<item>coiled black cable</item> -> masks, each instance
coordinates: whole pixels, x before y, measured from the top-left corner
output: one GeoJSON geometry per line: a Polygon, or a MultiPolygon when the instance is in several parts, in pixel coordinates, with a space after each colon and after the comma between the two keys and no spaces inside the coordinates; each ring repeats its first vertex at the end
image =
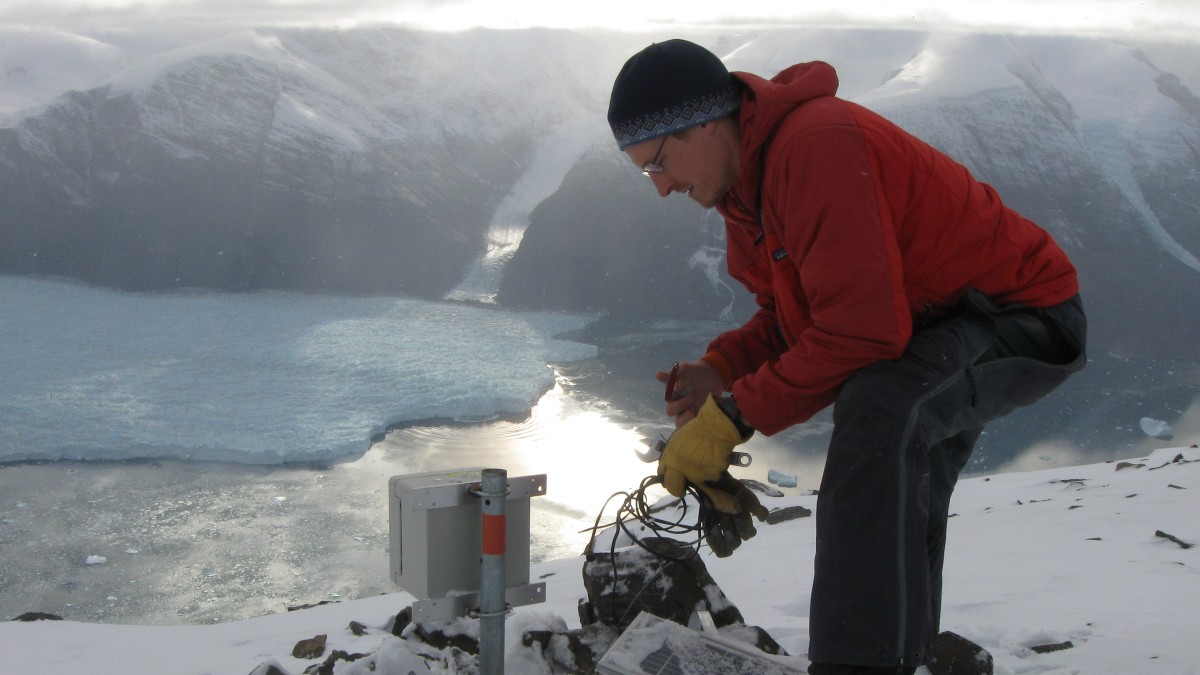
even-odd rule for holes
{"type": "Polygon", "coordinates": [[[672,562],[684,562],[698,555],[704,541],[712,508],[705,495],[688,483],[684,497],[655,507],[648,499],[646,493],[649,488],[662,483],[660,476],[650,476],[642,480],[636,490],[616,492],[607,499],[592,526],[589,541],[585,549],[585,556],[591,561],[598,535],[610,527],[614,529],[607,550],[612,567],[610,617],[612,625],[621,625],[630,617],[624,616],[637,606],[633,601],[627,606],[621,616],[617,616],[616,597],[620,587],[620,567],[617,563],[618,542],[623,534],[639,547],[660,559],[672,562]],[[672,549],[681,553],[674,555],[667,548],[647,546],[642,540],[646,535],[633,530],[634,521],[652,533],[654,538],[669,538],[682,544],[672,549]],[[613,500],[620,498],[621,502],[611,524],[601,525],[601,520],[613,500]],[[676,505],[673,519],[658,515],[676,505]],[[689,514],[695,508],[694,522],[689,522],[689,514]]]}
{"type": "Polygon", "coordinates": [[[655,508],[646,498],[646,490],[661,483],[660,476],[647,476],[634,491],[623,491],[615,493],[608,498],[595,519],[586,552],[592,552],[596,537],[608,527],[616,528],[609,546],[610,555],[616,550],[620,532],[626,534],[632,542],[657,556],[675,560],[685,560],[697,554],[703,542],[704,528],[704,509],[700,509],[695,523],[687,523],[686,519],[692,506],[686,496],[690,495],[698,502],[704,496],[688,483],[684,497],[655,508]],[[680,557],[667,556],[644,545],[639,534],[631,530],[630,521],[636,521],[656,536],[673,535],[677,540],[679,535],[695,535],[688,553],[680,557]],[[601,526],[600,522],[613,500],[618,498],[622,499],[612,523],[601,526]],[[675,519],[663,518],[655,515],[677,504],[683,504],[675,519]]]}

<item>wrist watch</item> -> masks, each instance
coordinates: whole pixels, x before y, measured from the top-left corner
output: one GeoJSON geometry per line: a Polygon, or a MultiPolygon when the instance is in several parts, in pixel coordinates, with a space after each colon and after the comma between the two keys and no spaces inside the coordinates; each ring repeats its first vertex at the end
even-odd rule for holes
{"type": "Polygon", "coordinates": [[[743,440],[747,439],[754,433],[754,429],[747,423],[741,414],[732,395],[715,398],[718,406],[729,418],[734,424],[743,440]]]}

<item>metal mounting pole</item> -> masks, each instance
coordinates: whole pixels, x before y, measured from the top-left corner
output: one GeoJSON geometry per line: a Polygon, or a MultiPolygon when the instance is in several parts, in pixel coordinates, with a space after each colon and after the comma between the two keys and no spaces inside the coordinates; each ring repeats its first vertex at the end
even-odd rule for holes
{"type": "Polygon", "coordinates": [[[507,471],[503,469],[482,469],[479,494],[481,499],[482,521],[481,572],[479,600],[480,638],[480,663],[482,675],[502,675],[504,671],[504,644],[505,620],[507,612],[506,597],[506,574],[505,559],[507,535],[506,531],[507,471]]]}

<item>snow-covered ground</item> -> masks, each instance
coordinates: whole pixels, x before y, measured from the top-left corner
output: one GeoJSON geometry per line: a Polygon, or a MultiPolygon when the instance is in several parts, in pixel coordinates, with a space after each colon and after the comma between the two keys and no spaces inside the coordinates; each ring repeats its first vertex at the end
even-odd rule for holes
{"type": "MultiPolygon", "coordinates": [[[[976,641],[993,654],[996,673],[1200,673],[1200,646],[1195,639],[1195,612],[1200,603],[1198,548],[1200,539],[1200,448],[1161,448],[1146,457],[1124,461],[973,478],[961,481],[953,502],[947,558],[943,627],[976,641]]],[[[140,626],[51,621],[1,623],[0,640],[5,646],[4,671],[12,674],[248,673],[264,662],[274,662],[283,672],[298,674],[336,650],[374,655],[351,662],[339,662],[334,673],[401,672],[448,672],[434,661],[413,656],[408,644],[387,631],[393,617],[414,599],[405,592],[210,626],[140,626]],[[318,635],[329,636],[323,657],[303,660],[290,656],[296,642],[318,635]],[[347,628],[352,620],[367,626],[366,634],[357,637],[347,628]]],[[[705,549],[702,559],[726,595],[738,606],[748,623],[765,628],[804,668],[814,519],[804,518],[766,526],[730,558],[716,559],[705,549]]],[[[520,639],[524,630],[577,627],[576,602],[585,595],[581,580],[581,557],[536,563],[529,578],[547,583],[547,603],[517,608],[506,623],[508,673],[548,672],[520,639]]],[[[816,500],[803,485],[778,498],[763,498],[769,508],[798,504],[813,508],[816,500]]]]}

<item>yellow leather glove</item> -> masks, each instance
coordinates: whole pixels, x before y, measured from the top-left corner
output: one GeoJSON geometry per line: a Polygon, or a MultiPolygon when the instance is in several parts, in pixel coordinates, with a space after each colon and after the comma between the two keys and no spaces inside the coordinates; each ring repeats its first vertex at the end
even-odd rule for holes
{"type": "Polygon", "coordinates": [[[736,515],[742,509],[734,495],[719,489],[715,485],[730,465],[730,455],[734,448],[750,437],[742,435],[728,414],[724,412],[713,397],[709,396],[695,417],[676,430],[669,438],[658,464],[658,474],[668,492],[677,497],[684,496],[687,482],[707,494],[717,510],[736,515]]]}

